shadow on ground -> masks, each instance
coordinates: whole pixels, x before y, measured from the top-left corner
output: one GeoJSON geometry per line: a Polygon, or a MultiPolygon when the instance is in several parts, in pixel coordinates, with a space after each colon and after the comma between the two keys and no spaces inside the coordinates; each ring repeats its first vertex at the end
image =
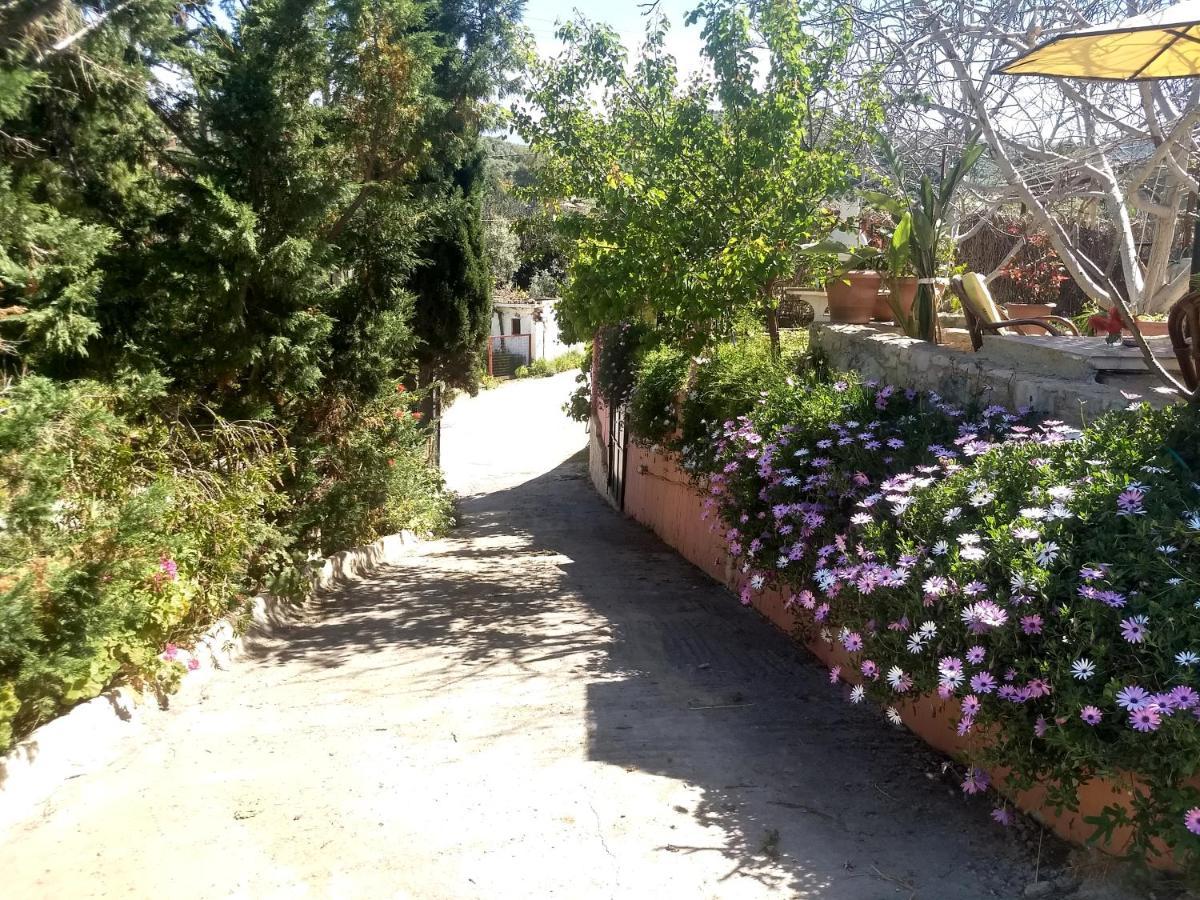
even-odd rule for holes
{"type": "Polygon", "coordinates": [[[689,813],[721,838],[700,846],[661,844],[661,854],[719,855],[728,867],[726,878],[751,876],[785,895],[849,898],[911,897],[940,898],[1015,897],[1033,877],[1033,861],[1021,838],[988,822],[986,806],[965,800],[940,771],[940,761],[907,733],[883,727],[877,711],[849,705],[810,656],[639,526],[615,513],[591,490],[583,454],[520,486],[462,500],[462,525],[449,539],[431,544],[413,559],[322,603],[319,628],[302,623],[257,649],[266,664],[302,657],[314,667],[336,668],[374,653],[370,665],[395,666],[405,647],[440,648],[445,660],[414,691],[459,682],[501,662],[533,680],[564,669],[586,680],[587,759],[669,777],[701,788],[702,800],[689,813]]]}

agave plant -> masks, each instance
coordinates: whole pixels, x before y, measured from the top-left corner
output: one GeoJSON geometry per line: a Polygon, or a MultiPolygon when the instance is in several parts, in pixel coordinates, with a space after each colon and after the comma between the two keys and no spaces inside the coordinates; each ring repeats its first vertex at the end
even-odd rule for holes
{"type": "Polygon", "coordinates": [[[939,248],[946,236],[946,216],[960,183],[982,155],[983,145],[969,145],[948,170],[943,164],[943,172],[937,184],[926,174],[922,175],[915,196],[907,194],[904,168],[895,149],[882,134],[878,139],[881,154],[897,189],[902,192],[902,202],[893,202],[898,221],[888,252],[899,260],[902,255],[910,260],[918,280],[918,289],[911,316],[903,316],[894,297],[892,303],[897,319],[908,335],[932,342],[936,340],[937,322],[935,280],[939,272],[939,248]]]}

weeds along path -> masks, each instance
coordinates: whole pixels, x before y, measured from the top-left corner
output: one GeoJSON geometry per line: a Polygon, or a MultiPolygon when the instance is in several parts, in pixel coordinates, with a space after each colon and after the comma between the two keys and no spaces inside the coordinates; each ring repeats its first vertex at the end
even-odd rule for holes
{"type": "Polygon", "coordinates": [[[559,411],[574,383],[568,374],[508,384],[457,404],[447,413],[443,456],[451,484],[463,495],[463,522],[451,536],[416,546],[407,561],[323,601],[309,616],[206,685],[203,696],[132,730],[119,758],[101,771],[72,780],[0,846],[0,894],[7,898],[489,898],[940,898],[1015,897],[1033,877],[1033,859],[1017,835],[994,826],[939,773],[939,762],[905,734],[882,727],[877,713],[847,704],[805,654],[646,532],[607,507],[586,481],[585,430],[559,411]]]}

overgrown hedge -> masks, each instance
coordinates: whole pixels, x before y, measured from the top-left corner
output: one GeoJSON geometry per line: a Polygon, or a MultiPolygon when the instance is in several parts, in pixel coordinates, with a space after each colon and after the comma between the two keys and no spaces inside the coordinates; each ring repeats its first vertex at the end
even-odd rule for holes
{"type": "Polygon", "coordinates": [[[1142,785],[1131,813],[1115,806],[1091,821],[1100,840],[1121,824],[1134,826],[1134,854],[1159,853],[1156,837],[1189,864],[1200,846],[1200,792],[1187,784],[1200,762],[1200,415],[1183,405],[1157,411],[1139,404],[1080,430],[1001,407],[958,408],[937,396],[822,371],[798,358],[775,363],[753,343],[696,362],[664,349],[643,356],[633,392],[632,426],[641,439],[673,449],[705,487],[709,512],[720,519],[728,547],[746,579],[743,603],[768,586],[783,587],[811,636],[839,643],[851,656],[855,670],[830,672],[852,702],[874,697],[897,722],[897,700],[932,693],[959,704],[959,732],[988,734],[972,745],[963,782],[965,793],[985,793],[995,766],[1009,770],[992,816],[1003,824],[1012,820],[1004,795],[1040,782],[1049,786],[1051,803],[1073,810],[1079,784],[1097,775],[1142,785]]]}
{"type": "Polygon", "coordinates": [[[305,531],[320,525],[326,547],[351,545],[403,527],[432,531],[448,522],[450,507],[438,473],[425,464],[424,443],[404,397],[386,398],[346,421],[339,440],[301,470],[324,474],[321,482],[307,487],[294,484],[294,457],[277,433],[261,426],[212,420],[200,423],[128,414],[154,400],[91,382],[63,383],[29,376],[0,394],[0,749],[62,710],[95,696],[117,678],[170,691],[183,669],[163,647],[186,640],[218,617],[243,610],[250,595],[265,587],[290,595],[307,591],[305,531]]]}

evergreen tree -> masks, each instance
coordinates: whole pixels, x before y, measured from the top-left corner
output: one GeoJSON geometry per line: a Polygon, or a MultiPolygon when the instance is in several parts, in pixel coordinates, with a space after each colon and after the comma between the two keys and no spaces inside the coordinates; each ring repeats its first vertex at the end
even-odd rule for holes
{"type": "Polygon", "coordinates": [[[519,44],[514,28],[525,0],[441,0],[433,19],[441,57],[434,71],[434,92],[442,104],[433,128],[443,152],[426,167],[422,176],[422,197],[438,207],[434,229],[417,250],[423,262],[410,282],[416,296],[414,327],[418,336],[422,381],[440,380],[473,389],[482,366],[481,353],[491,317],[491,280],[483,238],[482,201],[485,185],[483,130],[495,121],[489,115],[488,98],[510,86],[506,74],[514,67],[519,44]]]}

